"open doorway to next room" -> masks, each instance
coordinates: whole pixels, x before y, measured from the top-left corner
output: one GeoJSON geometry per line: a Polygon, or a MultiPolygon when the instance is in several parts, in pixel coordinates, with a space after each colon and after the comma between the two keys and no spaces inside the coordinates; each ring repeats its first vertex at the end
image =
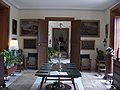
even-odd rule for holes
{"type": "Polygon", "coordinates": [[[49,25],[48,30],[48,47],[52,47],[56,52],[59,51],[61,52],[61,57],[64,58],[69,58],[70,56],[70,39],[71,25],[71,21],[49,21],[49,23],[48,27],[49,25]]]}

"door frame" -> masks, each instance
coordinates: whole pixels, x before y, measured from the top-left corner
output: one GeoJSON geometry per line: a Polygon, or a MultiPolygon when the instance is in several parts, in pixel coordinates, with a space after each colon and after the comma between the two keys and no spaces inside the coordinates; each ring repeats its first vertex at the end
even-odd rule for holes
{"type": "Polygon", "coordinates": [[[80,54],[79,56],[80,52],[80,35],[81,34],[76,31],[79,30],[80,33],[80,31],[80,27],[79,29],[80,25],[80,22],[82,21],[78,20],[74,20],[74,17],[67,17],[69,18],[65,17],[45,17],[45,20],[47,20],[47,22],[52,21],[71,21],[71,32],[70,47],[70,62],[75,63],[78,69],[80,69],[80,54]],[[77,53],[76,56],[74,55],[77,51],[78,55],[77,53]],[[77,37],[76,33],[79,34],[78,36],[77,37]],[[75,50],[73,49],[75,46],[75,50]],[[78,27],[77,28],[77,29],[74,28],[78,27]],[[77,39],[79,40],[76,40],[77,39]],[[75,40],[77,41],[74,41],[75,40]]]}
{"type": "MultiPolygon", "coordinates": [[[[71,22],[76,19],[73,17],[45,17],[45,21],[46,19],[48,24],[50,20],[51,21],[71,21],[71,22]]],[[[70,36],[70,35],[69,34],[69,36],[70,36]]],[[[52,39],[53,39],[53,38],[52,37],[52,39]]],[[[71,44],[71,43],[70,42],[70,44],[71,44]]],[[[69,44],[68,43],[68,45],[69,45],[69,44]]],[[[68,51],[68,53],[69,53],[69,52],[68,51]]],[[[69,54],[68,55],[69,57],[69,54]]]]}
{"type": "Polygon", "coordinates": [[[110,10],[110,31],[109,42],[109,46],[113,48],[114,48],[114,25],[115,21],[114,23],[115,17],[116,16],[120,16],[120,10],[119,12],[120,8],[120,3],[118,4],[110,10]]]}

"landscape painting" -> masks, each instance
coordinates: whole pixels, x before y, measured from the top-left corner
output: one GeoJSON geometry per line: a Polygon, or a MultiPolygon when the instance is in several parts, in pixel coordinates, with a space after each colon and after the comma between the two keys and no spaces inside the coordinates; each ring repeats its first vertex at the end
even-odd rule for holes
{"type": "Polygon", "coordinates": [[[81,22],[80,33],[81,37],[99,37],[100,35],[100,21],[98,20],[81,20],[81,22]]]}

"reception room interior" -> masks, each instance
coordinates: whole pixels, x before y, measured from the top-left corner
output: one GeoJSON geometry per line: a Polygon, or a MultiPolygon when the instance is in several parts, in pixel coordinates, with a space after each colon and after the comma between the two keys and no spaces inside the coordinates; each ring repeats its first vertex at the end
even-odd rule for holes
{"type": "Polygon", "coordinates": [[[119,36],[120,34],[120,0],[91,0],[93,1],[85,0],[24,0],[0,0],[0,90],[47,90],[90,90],[120,90],[120,59],[120,50],[119,52],[120,40],[119,36]]]}

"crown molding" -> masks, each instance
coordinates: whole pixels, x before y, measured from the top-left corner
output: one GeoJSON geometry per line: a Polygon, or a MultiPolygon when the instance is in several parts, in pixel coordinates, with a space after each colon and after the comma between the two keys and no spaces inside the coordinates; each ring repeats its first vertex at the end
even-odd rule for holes
{"type": "Polygon", "coordinates": [[[18,9],[20,9],[19,5],[16,4],[14,0],[4,0],[4,2],[8,3],[14,7],[18,9]]]}

